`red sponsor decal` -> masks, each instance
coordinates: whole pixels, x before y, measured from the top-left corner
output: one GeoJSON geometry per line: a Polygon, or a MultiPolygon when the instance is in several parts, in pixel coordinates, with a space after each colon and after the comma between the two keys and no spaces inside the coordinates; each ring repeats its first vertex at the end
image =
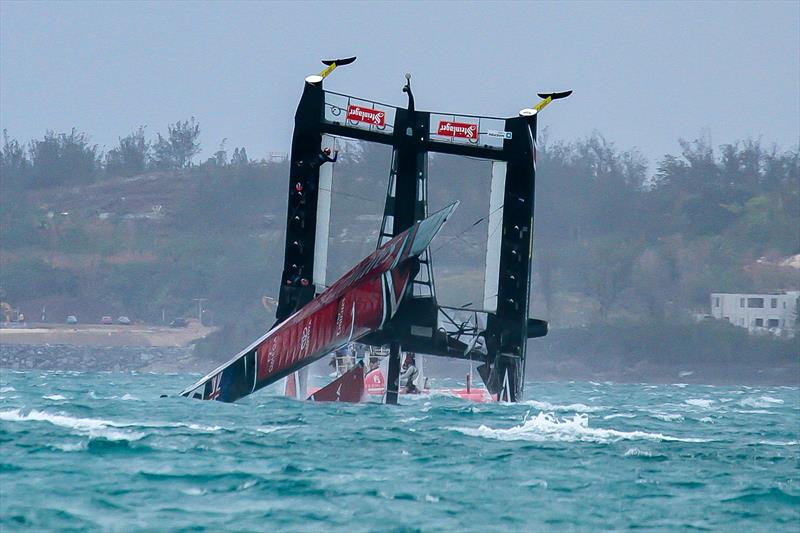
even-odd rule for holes
{"type": "Polygon", "coordinates": [[[438,128],[438,135],[445,136],[463,138],[477,140],[478,136],[478,125],[471,123],[462,123],[447,121],[440,121],[438,128]]]}
{"type": "Polygon", "coordinates": [[[381,395],[385,393],[385,381],[380,369],[375,369],[366,375],[364,380],[367,394],[374,395],[381,395]]]}
{"type": "Polygon", "coordinates": [[[377,110],[356,105],[350,105],[348,108],[347,119],[356,122],[364,122],[376,126],[385,126],[385,112],[383,111],[377,110]]]}

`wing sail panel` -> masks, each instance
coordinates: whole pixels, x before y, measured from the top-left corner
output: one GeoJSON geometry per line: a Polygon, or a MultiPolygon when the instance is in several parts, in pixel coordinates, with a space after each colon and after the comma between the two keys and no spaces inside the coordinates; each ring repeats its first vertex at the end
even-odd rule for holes
{"type": "Polygon", "coordinates": [[[363,260],[318,297],[246,348],[227,363],[219,367],[180,394],[192,398],[232,402],[272,383],[309,364],[345,344],[380,328],[393,314],[406,292],[406,287],[417,270],[413,260],[428,246],[458,204],[454,203],[416,224],[390,241],[363,260]],[[392,282],[386,283],[383,277],[388,274],[392,282]]]}

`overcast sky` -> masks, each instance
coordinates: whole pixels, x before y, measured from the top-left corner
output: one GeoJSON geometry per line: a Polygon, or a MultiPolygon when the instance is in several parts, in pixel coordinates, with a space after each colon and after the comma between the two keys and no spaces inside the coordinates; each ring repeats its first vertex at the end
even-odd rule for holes
{"type": "Polygon", "coordinates": [[[288,151],[294,112],[305,76],[321,69],[319,58],[358,55],[358,61],[325,81],[327,88],[403,106],[403,73],[411,72],[419,109],[508,116],[537,102],[535,92],[574,89],[573,97],[550,106],[539,119],[553,138],[571,140],[599,131],[623,149],[638,147],[650,160],[678,151],[678,137],[710,136],[714,146],[750,137],[787,148],[797,146],[800,136],[800,2],[498,2],[341,3],[213,2],[146,3],[6,2],[0,3],[0,126],[22,141],[41,136],[45,130],[67,131],[73,126],[90,134],[93,141],[108,149],[137,126],[146,125],[149,136],[166,130],[166,124],[195,115],[200,123],[206,156],[226,137],[229,149],[245,145],[251,157],[262,157],[271,151],[288,151]]]}

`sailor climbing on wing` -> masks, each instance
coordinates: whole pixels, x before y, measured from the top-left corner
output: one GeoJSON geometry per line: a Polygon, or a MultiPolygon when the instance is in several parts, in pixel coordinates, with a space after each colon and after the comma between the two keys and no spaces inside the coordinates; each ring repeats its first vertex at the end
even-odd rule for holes
{"type": "Polygon", "coordinates": [[[307,169],[315,169],[320,167],[326,163],[335,163],[338,158],[338,150],[333,151],[334,156],[331,156],[332,151],[330,147],[325,147],[317,154],[308,160],[301,160],[297,162],[297,166],[301,168],[305,167],[307,169]]]}
{"type": "Polygon", "coordinates": [[[416,367],[415,354],[412,352],[407,352],[402,368],[402,372],[400,376],[401,382],[405,381],[405,387],[404,392],[408,394],[415,394],[420,392],[416,386],[415,382],[419,373],[416,367]]]}
{"type": "MultiPolygon", "coordinates": [[[[335,163],[338,158],[338,150],[334,151],[332,157],[330,148],[326,147],[317,154],[308,160],[302,160],[298,161],[297,166],[303,169],[304,176],[307,171],[311,171],[317,169],[326,163],[335,163]]],[[[294,195],[299,198],[299,204],[305,204],[306,200],[306,194],[316,189],[312,182],[307,181],[305,177],[300,177],[294,184],[294,195]]]]}
{"type": "Polygon", "coordinates": [[[331,157],[331,148],[325,147],[317,156],[316,160],[317,166],[321,166],[328,162],[335,163],[338,158],[338,150],[335,151],[333,157],[331,157]]]}

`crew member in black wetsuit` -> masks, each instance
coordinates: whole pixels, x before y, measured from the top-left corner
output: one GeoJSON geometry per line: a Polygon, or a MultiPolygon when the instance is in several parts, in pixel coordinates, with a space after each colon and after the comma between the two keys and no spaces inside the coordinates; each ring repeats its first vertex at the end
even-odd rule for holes
{"type": "MultiPolygon", "coordinates": [[[[315,170],[328,162],[335,163],[338,158],[338,150],[333,152],[334,156],[331,156],[331,149],[327,147],[309,160],[301,160],[297,162],[297,166],[301,168],[303,176],[307,176],[311,171],[315,170]]],[[[308,181],[304,177],[296,181],[294,187],[294,194],[298,197],[301,204],[305,204],[306,194],[316,189],[314,185],[308,181]]]]}
{"type": "Polygon", "coordinates": [[[405,388],[404,392],[408,394],[415,394],[420,392],[416,386],[415,382],[419,373],[415,365],[415,354],[412,352],[407,352],[400,377],[401,382],[405,379],[405,388]]]}
{"type": "Polygon", "coordinates": [[[328,162],[335,163],[338,158],[338,150],[334,152],[333,158],[331,155],[331,148],[326,147],[317,155],[315,163],[319,167],[328,162]]]}
{"type": "Polygon", "coordinates": [[[330,148],[326,147],[309,160],[301,160],[296,163],[298,167],[309,169],[315,169],[320,167],[326,163],[335,163],[338,158],[338,150],[333,152],[334,156],[331,156],[332,151],[330,148]]]}

